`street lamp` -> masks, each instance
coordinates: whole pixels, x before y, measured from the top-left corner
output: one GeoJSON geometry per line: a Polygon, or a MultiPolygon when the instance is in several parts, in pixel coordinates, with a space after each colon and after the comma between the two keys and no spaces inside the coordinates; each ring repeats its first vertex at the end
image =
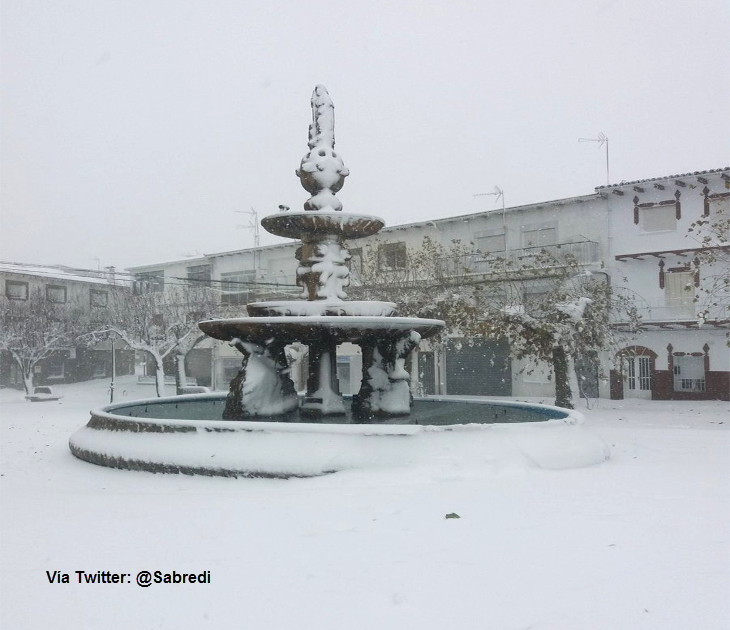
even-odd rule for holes
{"type": "Polygon", "coordinates": [[[116,366],[115,351],[114,338],[112,338],[111,341],[112,368],[111,382],[110,387],[110,403],[114,402],[115,377],[116,366]]]}

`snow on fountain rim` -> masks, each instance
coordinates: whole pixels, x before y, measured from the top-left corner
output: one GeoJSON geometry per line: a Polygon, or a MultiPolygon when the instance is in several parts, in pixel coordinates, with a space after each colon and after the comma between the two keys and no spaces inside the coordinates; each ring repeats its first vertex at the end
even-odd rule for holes
{"type": "Polygon", "coordinates": [[[401,316],[391,317],[350,315],[338,316],[315,315],[307,316],[290,315],[292,316],[272,316],[210,319],[199,322],[199,326],[208,325],[231,325],[256,323],[265,325],[292,324],[300,324],[309,325],[320,324],[339,327],[388,329],[393,328],[406,328],[410,326],[427,326],[446,327],[443,320],[401,316]]]}
{"type": "Polygon", "coordinates": [[[412,435],[423,432],[480,431],[495,427],[507,427],[554,424],[583,425],[585,418],[581,412],[552,405],[506,400],[500,398],[449,396],[445,395],[421,397],[413,397],[416,401],[465,403],[488,407],[498,406],[546,410],[558,413],[563,417],[526,422],[499,423],[475,422],[445,425],[352,423],[346,424],[299,421],[291,422],[244,420],[215,420],[132,416],[115,414],[113,410],[133,406],[167,404],[189,400],[196,401],[224,401],[228,393],[221,392],[145,398],[114,403],[90,410],[90,416],[116,421],[188,428],[239,430],[246,432],[313,433],[322,433],[368,435],[412,435]]]}
{"type": "Polygon", "coordinates": [[[314,301],[304,300],[291,300],[289,301],[267,301],[250,303],[246,306],[249,311],[254,310],[280,311],[279,319],[286,316],[295,316],[299,317],[310,316],[335,316],[340,318],[349,316],[368,317],[385,317],[392,318],[398,306],[392,302],[365,300],[358,301],[330,300],[318,300],[314,301]],[[341,311],[343,315],[327,315],[327,311],[341,311]]]}
{"type": "MultiPolygon", "coordinates": [[[[511,466],[556,469],[574,468],[598,464],[610,458],[610,451],[603,441],[582,426],[583,418],[578,412],[555,408],[564,417],[531,422],[446,425],[335,424],[208,420],[159,419],[115,415],[114,409],[131,404],[152,404],[166,400],[156,398],[115,404],[92,412],[92,416],[109,422],[110,426],[82,427],[70,437],[69,446],[76,457],[103,466],[158,472],[234,476],[306,477],[353,469],[411,468],[424,466],[448,469],[478,466],[496,470],[511,466]],[[144,424],[157,426],[160,430],[139,430],[144,424]]],[[[478,398],[430,397],[424,400],[467,402],[488,406],[491,402],[506,406],[550,408],[544,405],[478,398]]],[[[175,400],[223,400],[225,395],[198,394],[167,398],[168,403],[175,400]]]]}

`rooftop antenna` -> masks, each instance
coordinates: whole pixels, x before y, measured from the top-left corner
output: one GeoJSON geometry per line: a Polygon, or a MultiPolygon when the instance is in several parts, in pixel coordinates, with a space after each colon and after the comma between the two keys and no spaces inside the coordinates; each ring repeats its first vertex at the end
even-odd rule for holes
{"type": "Polygon", "coordinates": [[[235,211],[236,213],[248,215],[250,218],[247,224],[241,225],[236,225],[236,227],[248,229],[253,231],[255,248],[259,248],[260,243],[259,224],[257,211],[253,207],[248,211],[235,211]]]}
{"type": "Polygon", "coordinates": [[[499,186],[495,185],[492,192],[486,193],[478,193],[473,195],[474,197],[485,196],[495,196],[495,204],[501,199],[502,203],[502,209],[503,223],[506,227],[505,212],[505,203],[504,192],[499,186]]]}
{"type": "Polygon", "coordinates": [[[599,148],[605,145],[606,153],[606,165],[607,185],[610,185],[609,157],[609,139],[603,132],[599,132],[596,138],[579,138],[577,142],[597,142],[599,147],[599,148]]]}
{"type": "Polygon", "coordinates": [[[478,193],[473,195],[474,197],[485,196],[495,196],[495,204],[501,199],[502,205],[502,218],[504,235],[505,245],[505,262],[508,250],[507,239],[506,214],[504,191],[499,186],[495,185],[492,192],[486,193],[478,193]]]}

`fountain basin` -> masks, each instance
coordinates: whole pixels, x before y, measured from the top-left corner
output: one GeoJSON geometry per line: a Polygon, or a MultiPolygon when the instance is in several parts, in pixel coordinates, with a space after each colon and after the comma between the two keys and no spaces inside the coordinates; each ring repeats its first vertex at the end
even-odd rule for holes
{"type": "Polygon", "coordinates": [[[350,469],[370,469],[435,467],[459,470],[473,466],[495,469],[518,465],[550,469],[581,467],[600,463],[609,457],[608,447],[583,427],[580,413],[554,407],[524,403],[438,397],[415,400],[412,415],[376,423],[354,423],[349,416],[314,422],[301,422],[297,415],[257,420],[220,421],[226,394],[201,394],[114,404],[92,412],[88,424],[70,436],[69,447],[76,457],[95,464],[116,468],[157,472],[242,477],[310,477],[350,469]]]}

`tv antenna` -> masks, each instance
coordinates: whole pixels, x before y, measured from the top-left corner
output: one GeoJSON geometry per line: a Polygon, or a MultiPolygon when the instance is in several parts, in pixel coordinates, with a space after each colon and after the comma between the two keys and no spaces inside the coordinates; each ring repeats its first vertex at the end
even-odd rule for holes
{"type": "MultiPolygon", "coordinates": [[[[485,196],[494,196],[496,204],[501,198],[502,206],[502,220],[504,233],[505,249],[505,255],[508,251],[507,238],[506,213],[504,191],[499,186],[495,185],[492,192],[486,193],[478,193],[473,195],[474,197],[485,196]]],[[[505,265],[506,263],[506,256],[505,258],[505,265]]]]}
{"type": "Polygon", "coordinates": [[[505,222],[505,203],[504,192],[499,186],[495,185],[492,192],[486,193],[478,193],[473,195],[474,197],[485,196],[495,196],[495,203],[501,199],[502,203],[502,207],[503,223],[505,222]]]}
{"type": "Polygon", "coordinates": [[[598,143],[599,148],[605,145],[606,155],[606,167],[607,185],[610,185],[609,155],[609,139],[603,132],[599,132],[596,138],[579,138],[577,142],[594,142],[598,143]]]}
{"type": "Polygon", "coordinates": [[[250,218],[247,224],[241,225],[236,225],[237,228],[242,228],[252,230],[254,237],[254,245],[258,248],[260,243],[260,239],[258,215],[256,210],[252,207],[249,211],[235,211],[236,213],[248,215],[250,218]]]}

